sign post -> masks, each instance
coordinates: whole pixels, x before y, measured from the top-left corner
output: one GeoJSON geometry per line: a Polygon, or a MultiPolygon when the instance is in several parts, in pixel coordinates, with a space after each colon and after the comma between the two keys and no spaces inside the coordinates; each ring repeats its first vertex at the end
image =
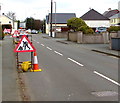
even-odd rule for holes
{"type": "Polygon", "coordinates": [[[17,58],[17,67],[18,69],[20,65],[18,64],[23,62],[19,62],[19,58],[18,57],[19,55],[18,54],[20,52],[31,52],[31,69],[33,66],[32,67],[33,61],[33,52],[37,51],[36,50],[34,46],[32,44],[32,36],[31,38],[31,42],[26,36],[25,34],[24,37],[23,35],[20,41],[16,47],[15,46],[14,52],[18,53],[17,54],[16,54],[17,58]]]}

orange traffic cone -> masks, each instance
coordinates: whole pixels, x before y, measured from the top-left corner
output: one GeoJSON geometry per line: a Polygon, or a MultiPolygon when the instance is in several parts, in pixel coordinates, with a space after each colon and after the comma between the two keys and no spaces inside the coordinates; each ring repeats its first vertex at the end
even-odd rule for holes
{"type": "Polygon", "coordinates": [[[33,63],[34,61],[33,65],[33,69],[31,69],[31,72],[38,72],[43,70],[41,69],[39,69],[38,63],[37,54],[38,53],[34,52],[34,59],[33,63]]]}

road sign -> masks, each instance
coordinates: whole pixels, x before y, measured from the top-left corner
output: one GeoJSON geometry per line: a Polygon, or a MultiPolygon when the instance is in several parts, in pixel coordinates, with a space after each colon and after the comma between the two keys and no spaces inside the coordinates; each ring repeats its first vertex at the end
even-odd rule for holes
{"type": "Polygon", "coordinates": [[[19,31],[17,30],[15,30],[12,36],[13,37],[19,37],[19,31]]]}
{"type": "Polygon", "coordinates": [[[36,51],[36,50],[33,45],[32,45],[30,41],[26,36],[22,36],[21,40],[20,41],[14,50],[14,52],[32,52],[36,51]]]}

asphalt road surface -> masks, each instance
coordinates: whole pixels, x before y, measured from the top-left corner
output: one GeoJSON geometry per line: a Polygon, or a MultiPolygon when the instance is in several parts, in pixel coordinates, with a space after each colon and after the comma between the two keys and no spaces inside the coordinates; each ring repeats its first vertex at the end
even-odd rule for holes
{"type": "MultiPolygon", "coordinates": [[[[45,37],[45,35],[33,35],[33,44],[37,50],[37,55],[39,63],[39,67],[44,71],[40,72],[29,72],[23,73],[25,79],[26,87],[31,98],[31,101],[117,101],[118,99],[118,88],[120,85],[118,82],[118,59],[113,57],[108,56],[103,54],[96,53],[85,48],[80,46],[80,44],[70,43],[72,44],[66,44],[58,42],[55,42],[58,40],[54,38],[45,37]]],[[[29,53],[23,53],[21,54],[20,55],[20,60],[27,60],[31,57],[29,53]]]]}

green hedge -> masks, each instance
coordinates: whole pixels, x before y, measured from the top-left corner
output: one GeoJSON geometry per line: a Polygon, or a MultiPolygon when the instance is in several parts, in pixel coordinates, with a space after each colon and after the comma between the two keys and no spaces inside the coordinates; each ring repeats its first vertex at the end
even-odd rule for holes
{"type": "Polygon", "coordinates": [[[88,26],[81,26],[79,29],[79,31],[81,31],[85,34],[93,34],[94,33],[93,29],[88,26]]]}
{"type": "Polygon", "coordinates": [[[120,26],[110,26],[110,28],[108,28],[108,32],[116,32],[120,31],[120,26]]]}

